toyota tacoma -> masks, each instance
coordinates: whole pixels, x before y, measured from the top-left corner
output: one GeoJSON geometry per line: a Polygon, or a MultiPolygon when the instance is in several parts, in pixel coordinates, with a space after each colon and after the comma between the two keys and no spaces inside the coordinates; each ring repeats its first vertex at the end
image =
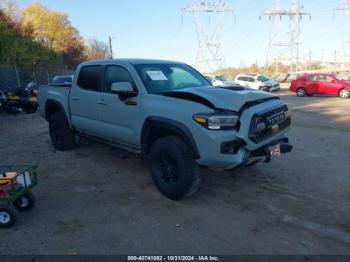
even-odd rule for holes
{"type": "Polygon", "coordinates": [[[167,61],[132,59],[117,59],[85,62],[78,66],[72,84],[53,85],[40,87],[39,104],[41,114],[49,123],[49,131],[54,147],[61,151],[73,149],[77,137],[83,137],[105,143],[123,152],[143,155],[148,158],[150,172],[155,185],[163,195],[173,200],[181,200],[195,193],[199,187],[201,178],[198,166],[232,169],[252,165],[262,161],[267,163],[285,153],[291,152],[293,147],[289,143],[287,133],[291,125],[291,115],[287,106],[275,95],[260,91],[213,87],[206,78],[193,68],[183,63],[167,61]]]}

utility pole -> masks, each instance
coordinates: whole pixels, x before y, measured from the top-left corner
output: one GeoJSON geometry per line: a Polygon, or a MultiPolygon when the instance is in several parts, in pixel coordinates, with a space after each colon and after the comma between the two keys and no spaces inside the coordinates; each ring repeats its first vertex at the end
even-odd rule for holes
{"type": "Polygon", "coordinates": [[[343,35],[342,44],[342,52],[346,61],[350,63],[350,51],[349,47],[350,43],[350,0],[343,0],[341,4],[336,8],[335,12],[338,12],[342,14],[343,18],[343,27],[342,25],[343,30],[342,35],[343,35]]]}
{"type": "Polygon", "coordinates": [[[186,7],[181,11],[193,14],[197,34],[198,42],[198,48],[195,66],[197,69],[203,73],[208,72],[212,72],[219,69],[223,68],[225,64],[225,59],[222,50],[221,36],[222,30],[224,26],[224,18],[225,14],[229,13],[233,13],[233,9],[232,9],[223,1],[221,0],[215,3],[205,2],[197,2],[186,7]],[[210,28],[202,25],[201,17],[204,15],[209,15],[209,22],[214,20],[211,16],[214,14],[217,18],[213,32],[209,32],[210,28]]]}
{"type": "Polygon", "coordinates": [[[274,0],[272,8],[265,12],[263,12],[261,16],[265,16],[272,20],[272,28],[269,43],[267,58],[267,63],[270,63],[272,56],[271,58],[271,53],[274,57],[276,52],[271,51],[277,49],[277,53],[279,52],[280,55],[285,55],[289,50],[290,56],[289,61],[291,65],[291,71],[298,71],[300,66],[301,58],[300,54],[301,54],[302,41],[301,40],[301,22],[304,16],[309,16],[311,20],[311,15],[308,13],[303,11],[303,7],[301,4],[301,0],[293,0],[291,9],[285,10],[286,9],[281,9],[279,0],[274,0]],[[275,36],[281,34],[282,29],[275,24],[280,24],[284,17],[289,17],[291,22],[290,26],[292,29],[290,33],[290,40],[285,43],[277,43],[281,39],[275,36]],[[281,52],[281,47],[284,47],[284,51],[281,52]]]}
{"type": "Polygon", "coordinates": [[[109,43],[110,55],[110,59],[113,59],[113,52],[112,41],[112,37],[111,36],[107,37],[109,38],[109,43]]]}
{"type": "Polygon", "coordinates": [[[312,52],[313,51],[309,50],[309,62],[310,66],[312,62],[312,52]]]}
{"type": "Polygon", "coordinates": [[[326,62],[324,60],[324,53],[325,49],[323,47],[321,50],[321,63],[322,63],[326,62]]]}

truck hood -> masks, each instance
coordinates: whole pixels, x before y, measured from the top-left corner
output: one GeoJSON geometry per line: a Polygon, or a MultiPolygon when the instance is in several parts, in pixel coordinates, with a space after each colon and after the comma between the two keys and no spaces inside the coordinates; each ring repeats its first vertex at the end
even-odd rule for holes
{"type": "Polygon", "coordinates": [[[261,102],[271,99],[279,99],[278,96],[266,92],[250,90],[217,88],[209,86],[207,87],[203,87],[189,88],[167,92],[163,93],[165,96],[188,100],[200,103],[214,109],[232,110],[237,112],[241,110],[244,105],[248,103],[261,102]]]}

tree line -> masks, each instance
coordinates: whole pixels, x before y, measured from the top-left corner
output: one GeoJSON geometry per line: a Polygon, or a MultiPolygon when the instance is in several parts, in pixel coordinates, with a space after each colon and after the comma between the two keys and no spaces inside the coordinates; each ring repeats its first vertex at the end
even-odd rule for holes
{"type": "Polygon", "coordinates": [[[17,68],[22,67],[31,67],[34,73],[37,67],[45,67],[52,71],[56,68],[63,68],[73,70],[81,62],[86,60],[110,58],[108,44],[93,38],[87,40],[82,37],[79,32],[71,23],[68,16],[62,12],[49,10],[48,8],[39,3],[30,4],[23,9],[19,9],[13,0],[0,0],[0,64],[13,66],[18,74],[17,68]]]}

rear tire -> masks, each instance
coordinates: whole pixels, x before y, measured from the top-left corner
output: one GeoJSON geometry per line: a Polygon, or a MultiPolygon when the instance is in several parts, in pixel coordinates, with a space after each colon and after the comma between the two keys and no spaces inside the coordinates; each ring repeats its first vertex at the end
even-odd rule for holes
{"type": "Polygon", "coordinates": [[[340,98],[347,99],[350,97],[350,91],[349,89],[345,89],[345,88],[341,90],[340,89],[339,96],[340,98]]]}
{"type": "Polygon", "coordinates": [[[149,163],[151,175],[155,185],[161,193],[169,199],[179,201],[192,195],[198,190],[201,180],[197,165],[193,156],[187,146],[181,138],[174,136],[168,136],[170,137],[159,138],[152,146],[149,156],[149,163]]]}
{"type": "Polygon", "coordinates": [[[14,226],[16,222],[17,218],[17,214],[16,209],[9,205],[5,206],[0,206],[0,228],[9,228],[14,226]]]}
{"type": "Polygon", "coordinates": [[[299,88],[297,91],[297,96],[299,97],[303,97],[307,96],[307,94],[304,88],[299,88]]]}
{"type": "Polygon", "coordinates": [[[34,193],[28,192],[27,193],[23,195],[13,203],[14,206],[18,211],[23,212],[28,212],[32,210],[35,204],[35,198],[33,194],[34,193]]]}
{"type": "Polygon", "coordinates": [[[75,144],[75,137],[74,132],[70,127],[68,122],[64,114],[60,112],[56,113],[54,113],[50,118],[49,124],[49,128],[51,140],[53,144],[56,149],[62,151],[66,151],[74,148],[75,144]]]}

